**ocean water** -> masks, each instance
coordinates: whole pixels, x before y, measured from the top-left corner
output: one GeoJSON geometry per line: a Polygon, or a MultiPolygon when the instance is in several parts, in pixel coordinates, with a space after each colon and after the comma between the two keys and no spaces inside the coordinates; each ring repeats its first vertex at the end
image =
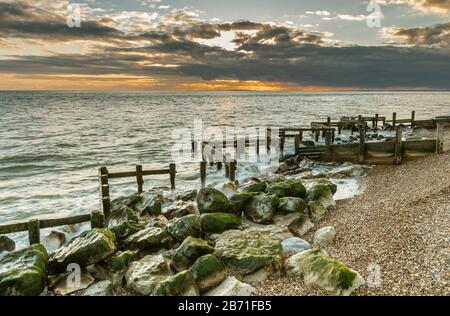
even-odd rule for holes
{"type": "MultiPolygon", "coordinates": [[[[0,92],[0,224],[19,221],[35,217],[47,218],[86,213],[98,207],[98,188],[97,171],[100,166],[106,166],[111,170],[132,170],[136,164],[143,164],[145,169],[166,167],[171,160],[171,149],[176,141],[171,136],[174,129],[182,127],[193,129],[194,119],[202,119],[204,126],[233,127],[292,127],[307,126],[312,121],[325,120],[328,115],[336,119],[344,115],[372,115],[376,113],[390,117],[395,110],[400,118],[410,118],[410,110],[416,110],[416,119],[431,118],[439,114],[450,112],[450,92],[352,92],[294,93],[265,93],[245,92],[137,93],[123,92],[101,93],[49,92],[0,92]]],[[[199,185],[198,164],[185,164],[178,166],[177,186],[183,188],[199,185]]],[[[136,188],[135,180],[111,180],[111,197],[135,192],[136,188]]],[[[168,176],[145,177],[145,188],[169,184],[168,176]]],[[[238,179],[260,171],[259,166],[247,166],[238,173],[238,179]]],[[[220,173],[215,175],[214,181],[218,181],[224,176],[220,173]]]]}

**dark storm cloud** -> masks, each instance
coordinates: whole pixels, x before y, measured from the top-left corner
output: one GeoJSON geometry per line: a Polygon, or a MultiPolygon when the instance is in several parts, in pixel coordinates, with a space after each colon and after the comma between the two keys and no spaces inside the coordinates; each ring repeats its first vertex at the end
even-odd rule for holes
{"type": "Polygon", "coordinates": [[[407,28],[396,28],[391,31],[389,35],[395,40],[397,40],[401,43],[417,45],[432,45],[434,44],[442,46],[450,46],[450,22],[446,23],[437,25],[429,27],[418,27],[406,29],[407,28]]]}

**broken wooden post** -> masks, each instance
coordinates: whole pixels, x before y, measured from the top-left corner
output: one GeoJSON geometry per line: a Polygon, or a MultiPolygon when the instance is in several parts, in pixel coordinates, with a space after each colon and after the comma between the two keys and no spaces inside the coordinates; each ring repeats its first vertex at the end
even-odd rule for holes
{"type": "Polygon", "coordinates": [[[330,147],[332,143],[332,137],[331,130],[326,130],[325,133],[325,146],[330,147]]]}
{"type": "Polygon", "coordinates": [[[320,134],[320,130],[316,130],[315,133],[315,142],[317,143],[319,140],[320,134]]]}
{"type": "Polygon", "coordinates": [[[332,136],[331,143],[333,144],[335,141],[335,129],[333,129],[332,132],[332,136]]]}
{"type": "Polygon", "coordinates": [[[105,219],[105,227],[107,227],[107,223],[109,219],[111,204],[109,192],[108,175],[108,171],[106,167],[100,167],[99,170],[100,192],[100,208],[104,215],[105,219]]]}
{"type": "Polygon", "coordinates": [[[295,135],[294,142],[294,149],[296,156],[299,152],[300,148],[300,135],[295,135]]]}
{"type": "Polygon", "coordinates": [[[436,154],[439,154],[443,152],[444,133],[444,123],[442,122],[437,121],[436,124],[436,154]]]}
{"type": "Polygon", "coordinates": [[[218,171],[222,170],[223,164],[222,166],[222,162],[217,162],[216,166],[218,171]]]}
{"type": "Polygon", "coordinates": [[[412,111],[411,114],[411,128],[413,128],[415,124],[415,111],[412,111]]]}
{"type": "Polygon", "coordinates": [[[283,157],[284,155],[285,139],[285,131],[283,130],[281,131],[280,148],[280,156],[283,157]]]}
{"type": "Polygon", "coordinates": [[[379,116],[379,114],[375,114],[375,117],[374,126],[372,127],[377,128],[378,128],[379,116]]]}
{"type": "Polygon", "coordinates": [[[393,112],[392,119],[392,126],[395,127],[396,127],[396,121],[397,113],[395,112],[393,112]]]}
{"type": "Polygon", "coordinates": [[[28,223],[28,228],[29,244],[31,245],[40,243],[40,223],[39,219],[31,219],[28,223]]]}
{"type": "Polygon", "coordinates": [[[91,229],[98,228],[104,228],[105,224],[105,219],[104,215],[101,211],[97,210],[93,210],[95,211],[92,211],[90,219],[91,219],[91,229]]]}
{"type": "Polygon", "coordinates": [[[176,170],[176,165],[175,163],[171,163],[169,166],[170,181],[171,185],[171,189],[174,190],[175,190],[176,186],[175,187],[176,170]]]}
{"type": "Polygon", "coordinates": [[[201,161],[200,164],[200,171],[201,187],[204,188],[206,184],[206,170],[207,164],[206,166],[206,161],[201,161]]]}
{"type": "Polygon", "coordinates": [[[143,175],[143,169],[142,165],[136,165],[136,177],[138,189],[138,192],[139,194],[143,192],[143,182],[144,184],[143,175]]]}
{"type": "Polygon", "coordinates": [[[229,179],[232,183],[233,182],[236,180],[236,168],[237,162],[235,161],[233,161],[229,163],[229,179]]]}
{"type": "Polygon", "coordinates": [[[359,137],[360,135],[359,144],[359,150],[358,161],[360,162],[364,162],[365,158],[365,145],[366,131],[365,124],[364,126],[361,122],[359,125],[359,137]]]}
{"type": "Polygon", "coordinates": [[[402,163],[402,128],[401,126],[397,126],[396,129],[396,134],[395,153],[395,164],[398,165],[402,163]]]}
{"type": "Polygon", "coordinates": [[[271,146],[271,128],[267,128],[266,133],[267,131],[266,139],[267,137],[266,142],[267,151],[269,151],[271,146]]]}

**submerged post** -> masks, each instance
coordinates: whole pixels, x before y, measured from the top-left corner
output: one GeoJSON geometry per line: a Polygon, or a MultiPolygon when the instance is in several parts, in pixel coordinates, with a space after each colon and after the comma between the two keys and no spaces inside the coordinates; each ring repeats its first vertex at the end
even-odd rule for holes
{"type": "Polygon", "coordinates": [[[176,186],[175,185],[176,169],[176,165],[175,163],[171,163],[169,166],[170,181],[171,185],[171,189],[174,190],[175,190],[176,186]]]}
{"type": "Polygon", "coordinates": [[[402,163],[402,128],[401,126],[397,126],[396,131],[396,135],[395,154],[395,164],[398,165],[402,163]]]}
{"type": "Polygon", "coordinates": [[[143,169],[142,165],[137,165],[136,168],[136,177],[138,189],[138,193],[142,193],[143,191],[143,182],[144,184],[143,175],[143,169]]]}
{"type": "Polygon", "coordinates": [[[33,219],[28,222],[28,226],[29,244],[31,245],[40,243],[40,223],[39,219],[33,219]]]}
{"type": "Polygon", "coordinates": [[[364,126],[361,122],[359,125],[359,137],[360,135],[359,144],[359,150],[358,161],[360,162],[364,162],[365,158],[365,143],[366,133],[365,124],[364,126]]]}

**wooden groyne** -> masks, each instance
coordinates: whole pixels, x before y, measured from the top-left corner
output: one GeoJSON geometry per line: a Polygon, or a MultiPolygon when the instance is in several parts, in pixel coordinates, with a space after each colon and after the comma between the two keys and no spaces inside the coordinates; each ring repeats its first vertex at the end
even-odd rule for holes
{"type": "MultiPolygon", "coordinates": [[[[279,151],[281,160],[285,158],[284,151],[287,141],[293,138],[295,155],[323,161],[346,162],[354,162],[374,164],[399,164],[403,161],[422,157],[432,154],[438,154],[443,152],[444,134],[444,126],[450,123],[450,115],[427,120],[416,120],[414,110],[410,118],[398,119],[394,112],[391,119],[377,115],[369,116],[342,117],[337,121],[332,121],[330,117],[324,122],[312,122],[310,127],[298,128],[287,127],[279,129],[279,151]],[[366,130],[370,127],[377,128],[380,123],[384,126],[389,123],[396,132],[394,138],[381,142],[366,142],[366,130]],[[402,140],[402,131],[405,126],[414,127],[421,127],[435,130],[433,138],[416,140],[402,140]],[[336,135],[347,129],[360,135],[357,143],[335,144],[336,135]],[[304,137],[307,132],[312,134],[316,143],[323,137],[324,145],[301,147],[304,137]]],[[[137,192],[141,194],[144,190],[144,177],[158,175],[169,175],[170,187],[173,191],[176,187],[176,165],[172,163],[167,169],[145,170],[142,165],[137,165],[134,170],[122,172],[110,172],[107,167],[102,167],[98,170],[100,201],[100,210],[93,211],[89,214],[50,219],[34,219],[24,222],[0,225],[0,235],[22,232],[27,232],[30,244],[40,243],[40,230],[42,229],[90,222],[92,228],[106,227],[111,209],[110,180],[122,178],[136,178],[137,192]]],[[[202,158],[199,164],[201,187],[206,186],[207,170],[208,163],[216,166],[218,170],[225,169],[225,176],[232,182],[236,181],[237,163],[236,158],[224,152],[228,148],[238,149],[239,140],[235,140],[230,147],[228,142],[224,142],[222,149],[217,148],[210,142],[204,141],[199,144],[192,142],[192,148],[194,152],[200,147],[202,151],[202,158]],[[216,156],[223,157],[217,162],[216,156]]],[[[244,139],[245,149],[256,145],[256,154],[260,155],[260,140],[244,139]]],[[[269,128],[267,132],[266,147],[270,148],[272,142],[269,128]]]]}

